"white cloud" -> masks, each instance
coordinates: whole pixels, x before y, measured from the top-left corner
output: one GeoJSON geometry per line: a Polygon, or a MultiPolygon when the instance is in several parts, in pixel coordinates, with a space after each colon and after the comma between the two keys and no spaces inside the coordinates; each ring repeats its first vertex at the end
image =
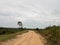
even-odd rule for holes
{"type": "Polygon", "coordinates": [[[50,23],[53,25],[52,22],[54,22],[53,20],[55,19],[56,25],[60,25],[60,21],[59,20],[60,20],[60,11],[55,11],[55,10],[59,10],[60,9],[60,0],[0,0],[0,24],[3,24],[3,27],[5,24],[8,24],[6,26],[9,26],[9,27],[16,27],[16,23],[13,22],[17,22],[19,20],[23,22],[24,25],[24,27],[37,27],[37,26],[32,26],[36,24],[36,25],[40,25],[40,26],[38,26],[38,27],[41,27],[41,26],[44,27],[51,24],[50,23]],[[59,15],[57,16],[57,15],[59,15]],[[30,23],[32,23],[30,24],[30,23]],[[59,14],[58,13],[59,13],[59,14]],[[45,24],[46,23],[46,24],[45,24]],[[32,25],[31,25],[32,24],[32,25]]]}

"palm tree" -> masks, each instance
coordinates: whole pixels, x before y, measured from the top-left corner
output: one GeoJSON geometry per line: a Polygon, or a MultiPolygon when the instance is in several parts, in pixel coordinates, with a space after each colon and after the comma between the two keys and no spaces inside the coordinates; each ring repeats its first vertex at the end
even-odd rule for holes
{"type": "Polygon", "coordinates": [[[17,23],[19,26],[19,28],[23,28],[23,26],[22,22],[18,21],[18,23],[17,23]]]}

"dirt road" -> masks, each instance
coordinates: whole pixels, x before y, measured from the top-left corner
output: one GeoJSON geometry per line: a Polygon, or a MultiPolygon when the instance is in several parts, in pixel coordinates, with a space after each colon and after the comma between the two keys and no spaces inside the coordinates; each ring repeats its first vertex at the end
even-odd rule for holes
{"type": "Polygon", "coordinates": [[[33,31],[28,31],[30,32],[20,35],[18,35],[17,38],[10,41],[6,42],[3,44],[1,45],[44,45],[45,44],[45,40],[42,36],[37,34],[33,31]]]}

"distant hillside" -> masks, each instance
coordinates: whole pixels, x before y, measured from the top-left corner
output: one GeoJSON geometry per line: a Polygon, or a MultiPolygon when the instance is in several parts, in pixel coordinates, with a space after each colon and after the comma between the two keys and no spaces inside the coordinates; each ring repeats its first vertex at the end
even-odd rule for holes
{"type": "Polygon", "coordinates": [[[52,27],[48,27],[44,29],[40,30],[37,31],[44,36],[47,40],[47,45],[60,45],[60,26],[50,26],[52,27]]]}

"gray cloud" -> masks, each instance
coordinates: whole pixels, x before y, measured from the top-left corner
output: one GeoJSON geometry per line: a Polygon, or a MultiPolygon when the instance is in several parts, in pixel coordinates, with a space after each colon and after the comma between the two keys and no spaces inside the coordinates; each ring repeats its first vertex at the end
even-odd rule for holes
{"type": "Polygon", "coordinates": [[[60,16],[60,8],[59,10],[57,9],[55,9],[52,13],[54,15],[60,16]]]}
{"type": "Polygon", "coordinates": [[[24,27],[28,27],[32,28],[36,27],[34,28],[38,27],[42,28],[50,25],[54,25],[55,22],[56,25],[60,25],[60,20],[59,22],[60,18],[60,0],[0,0],[0,26],[14,27],[19,27],[17,25],[17,21],[19,21],[19,20],[23,22],[24,27]]]}

